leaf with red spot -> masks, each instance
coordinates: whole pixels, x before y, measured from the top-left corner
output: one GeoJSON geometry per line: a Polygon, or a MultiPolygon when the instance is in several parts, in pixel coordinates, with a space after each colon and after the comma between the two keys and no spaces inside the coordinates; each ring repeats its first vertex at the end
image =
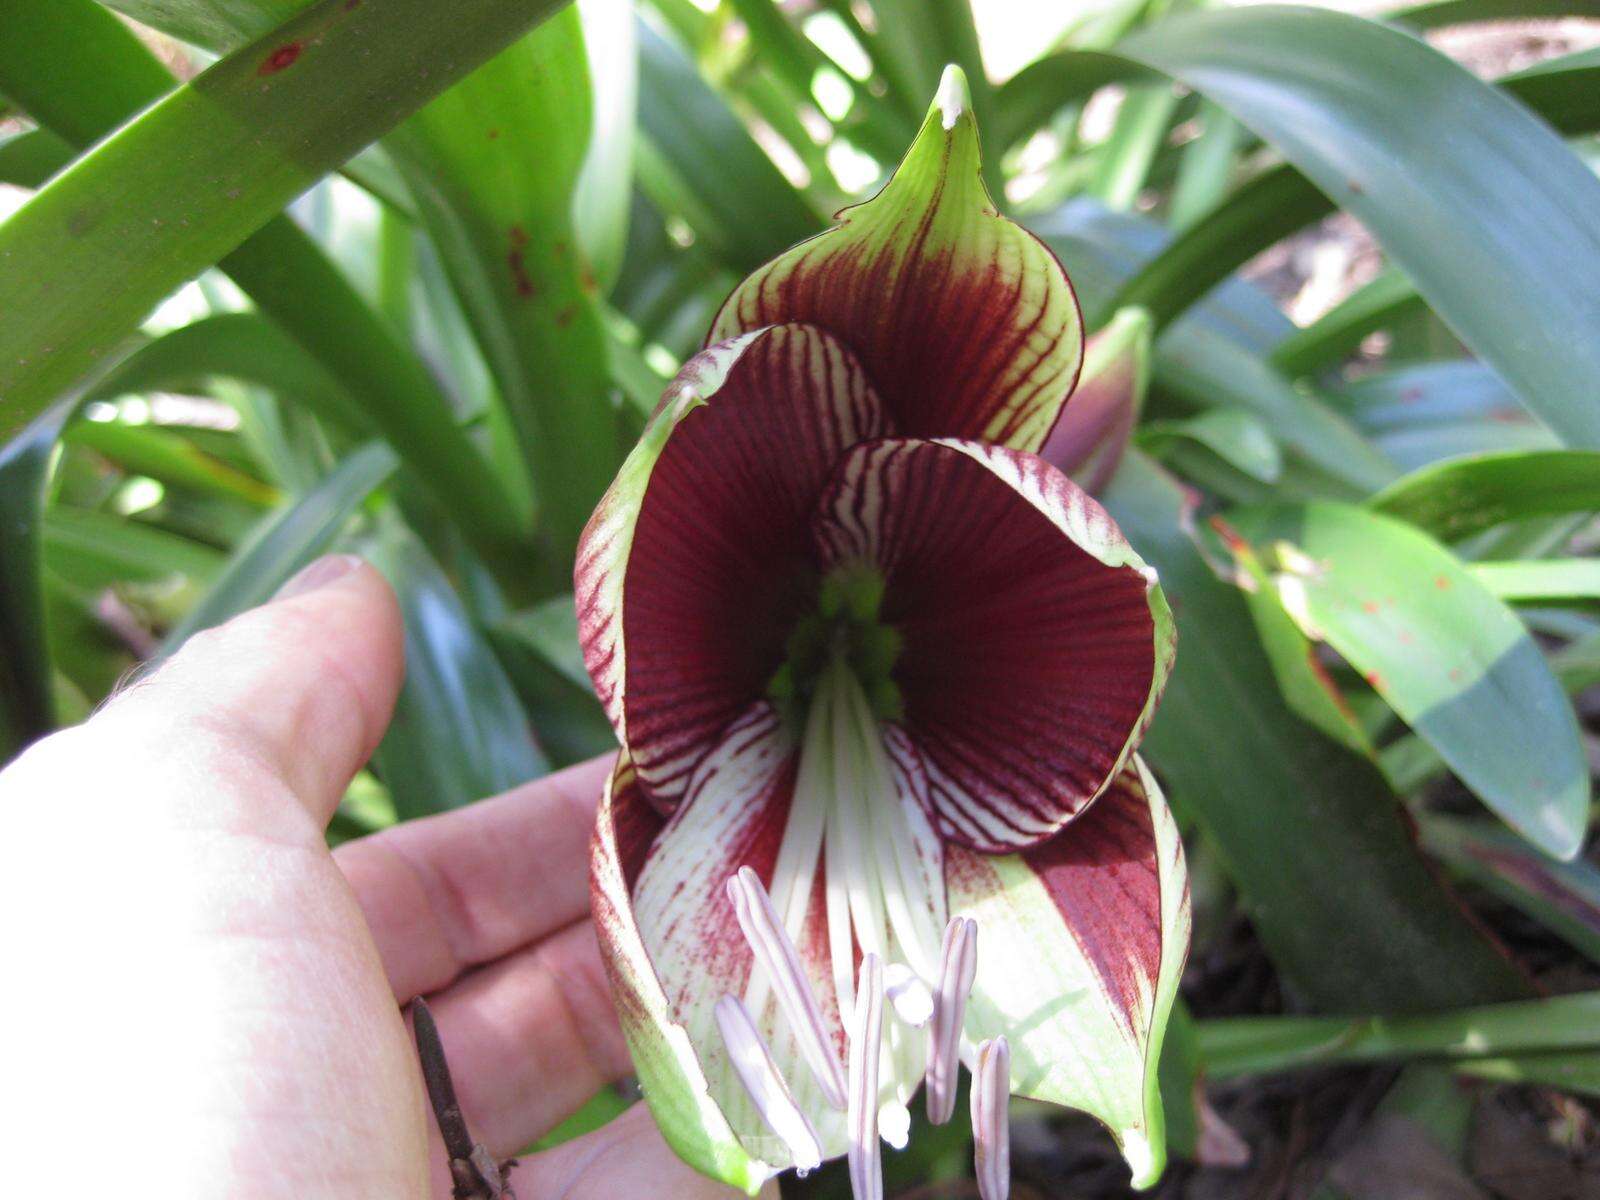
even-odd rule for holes
{"type": "Polygon", "coordinates": [[[1148,1187],[1160,1176],[1166,1158],[1164,1120],[1156,1078],[1162,1042],[1188,946],[1190,921],[1188,881],[1179,831],[1151,774],[1135,757],[1101,798],[1055,837],[1018,855],[991,857],[949,847],[945,872],[951,911],[978,921],[978,969],[963,1031],[971,1042],[1003,1034],[1010,1040],[1012,1092],[1086,1111],[1109,1127],[1131,1169],[1134,1187],[1148,1187]]]}
{"type": "Polygon", "coordinates": [[[1237,510],[1227,520],[1258,549],[1272,569],[1272,594],[1308,637],[1326,642],[1349,662],[1408,724],[1437,750],[1460,779],[1511,827],[1541,849],[1559,859],[1575,856],[1586,830],[1591,784],[1576,716],[1547,661],[1523,623],[1446,548],[1421,531],[1391,517],[1349,505],[1321,502],[1237,510]]]}
{"type": "Polygon", "coordinates": [[[1041,241],[994,210],[981,181],[978,135],[963,74],[951,67],[913,145],[893,177],[875,198],[840,213],[841,225],[786,252],[744,280],[723,305],[708,340],[715,341],[770,324],[795,321],[817,325],[841,339],[857,355],[891,415],[895,431],[914,436],[974,438],[1032,451],[1042,446],[1075,382],[1082,360],[1083,330],[1075,294],[1057,258],[1041,241]]]}

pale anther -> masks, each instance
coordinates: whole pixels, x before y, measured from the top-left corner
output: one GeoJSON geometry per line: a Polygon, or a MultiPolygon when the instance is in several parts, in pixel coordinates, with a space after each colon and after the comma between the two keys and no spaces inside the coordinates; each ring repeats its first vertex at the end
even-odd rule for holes
{"type": "Polygon", "coordinates": [[[946,927],[929,1033],[926,1074],[926,1112],[931,1123],[942,1124],[950,1120],[954,1111],[958,1078],[960,1042],[967,998],[972,988],[976,969],[976,922],[970,918],[954,917],[946,927]]]}
{"type": "Polygon", "coordinates": [[[886,965],[884,969],[885,994],[899,1019],[912,1028],[923,1028],[932,1019],[934,1005],[932,989],[906,964],[895,962],[886,965]]]}
{"type": "Polygon", "coordinates": [[[971,1091],[971,1118],[975,1144],[975,1174],[981,1200],[1007,1200],[1010,1180],[1008,1103],[1009,1099],[1009,1047],[1005,1036],[981,1042],[975,1061],[971,1091]]]}
{"type": "Polygon", "coordinates": [[[862,959],[849,1043],[849,1101],[847,1113],[848,1156],[850,1179],[855,1200],[882,1200],[883,1189],[878,1127],[878,1101],[884,989],[882,964],[877,955],[869,952],[862,959]]]}
{"type": "Polygon", "coordinates": [[[750,867],[743,867],[727,881],[726,889],[745,937],[772,985],[779,1004],[806,1061],[817,1080],[826,1101],[836,1109],[846,1108],[844,1072],[824,1023],[818,1003],[806,977],[801,959],[758,876],[750,867]]]}
{"type": "Polygon", "coordinates": [[[821,1162],[821,1145],[815,1128],[795,1102],[744,1004],[735,996],[725,995],[715,1004],[714,1015],[732,1064],[761,1117],[779,1138],[788,1146],[796,1167],[802,1171],[816,1168],[821,1162]]]}

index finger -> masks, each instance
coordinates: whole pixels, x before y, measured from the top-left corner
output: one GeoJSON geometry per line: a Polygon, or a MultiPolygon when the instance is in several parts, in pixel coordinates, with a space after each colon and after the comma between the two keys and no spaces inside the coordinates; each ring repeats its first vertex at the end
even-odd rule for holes
{"type": "Polygon", "coordinates": [[[490,962],[569,925],[589,910],[588,859],[595,812],[612,757],[608,754],[460,810],[402,824],[339,847],[334,856],[358,898],[397,1000],[438,991],[470,967],[490,962]]]}

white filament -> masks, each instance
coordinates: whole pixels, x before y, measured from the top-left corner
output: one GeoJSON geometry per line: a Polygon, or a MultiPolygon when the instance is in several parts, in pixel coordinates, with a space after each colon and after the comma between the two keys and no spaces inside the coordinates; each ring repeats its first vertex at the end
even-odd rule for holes
{"type": "Polygon", "coordinates": [[[725,995],[715,1004],[714,1015],[734,1068],[761,1117],[789,1149],[796,1167],[803,1171],[814,1169],[821,1164],[821,1144],[814,1126],[795,1102],[747,1010],[737,997],[725,995]]]}
{"type": "Polygon", "coordinates": [[[750,867],[742,867],[727,883],[727,890],[741,928],[755,956],[771,982],[780,1007],[827,1102],[838,1110],[846,1108],[845,1075],[825,1026],[818,1002],[807,980],[797,949],[782,925],[758,876],[750,867]]]}
{"type": "Polygon", "coordinates": [[[926,1110],[929,1121],[936,1124],[949,1122],[954,1111],[959,1065],[960,1042],[967,998],[973,985],[976,967],[976,923],[971,918],[955,917],[949,923],[945,932],[939,977],[934,995],[934,1008],[929,1034],[926,1074],[926,1110]]]}
{"type": "Polygon", "coordinates": [[[1008,1103],[1009,1095],[1009,1047],[1005,1036],[981,1042],[975,1061],[971,1091],[971,1119],[975,1145],[975,1174],[981,1200],[1008,1200],[1010,1177],[1008,1103]]]}
{"type": "Polygon", "coordinates": [[[871,952],[863,956],[849,1041],[849,1103],[847,1116],[848,1156],[851,1183],[855,1200],[882,1200],[883,1190],[878,1124],[879,1067],[882,1047],[883,975],[881,960],[871,952]]]}

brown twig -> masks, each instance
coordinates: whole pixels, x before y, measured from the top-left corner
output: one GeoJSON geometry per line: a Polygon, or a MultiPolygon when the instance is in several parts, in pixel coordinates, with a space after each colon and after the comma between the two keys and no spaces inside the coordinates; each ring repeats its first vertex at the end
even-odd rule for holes
{"type": "Polygon", "coordinates": [[[459,1105],[437,1027],[425,1001],[418,996],[411,1003],[415,1035],[422,1072],[432,1108],[449,1158],[455,1200],[516,1200],[508,1185],[508,1175],[516,1160],[497,1162],[484,1145],[472,1139],[459,1105]]]}

